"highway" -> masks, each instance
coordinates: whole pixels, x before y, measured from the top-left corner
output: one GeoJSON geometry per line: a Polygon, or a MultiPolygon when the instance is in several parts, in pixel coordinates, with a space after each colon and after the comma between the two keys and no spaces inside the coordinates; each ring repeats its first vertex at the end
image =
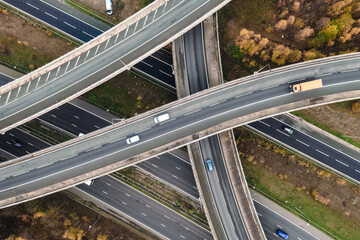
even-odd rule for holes
{"type": "Polygon", "coordinates": [[[139,17],[163,1],[157,1],[114,28],[55,61],[15,81],[0,88],[1,95],[0,102],[0,129],[4,132],[9,126],[13,127],[38,116],[76,97],[108,80],[119,73],[128,69],[133,65],[163,46],[170,42],[189,28],[227,3],[230,0],[204,0],[200,1],[170,0],[159,7],[160,11],[155,10],[149,13],[151,17],[139,17]],[[137,17],[138,21],[129,26],[125,25],[137,17]]]}
{"type": "Polygon", "coordinates": [[[329,145],[314,138],[294,128],[292,134],[287,133],[281,129],[285,126],[290,126],[285,123],[274,118],[269,118],[248,124],[248,126],[260,132],[260,133],[270,137],[289,147],[314,160],[322,165],[327,167],[346,177],[351,179],[359,184],[360,184],[360,170],[359,155],[357,159],[350,156],[329,145]]]}
{"type": "Polygon", "coordinates": [[[89,186],[82,184],[76,187],[86,192],[92,196],[119,210],[124,214],[139,222],[164,236],[169,239],[192,239],[196,240],[201,239],[213,239],[211,233],[184,217],[147,196],[109,176],[105,176],[95,180],[93,185],[89,186]]]}
{"type": "MultiPolygon", "coordinates": [[[[27,14],[41,21],[79,41],[84,43],[89,41],[102,34],[104,31],[72,15],[41,0],[1,0],[11,6],[21,10],[27,14]]],[[[148,76],[151,76],[159,81],[163,82],[168,86],[174,89],[175,84],[171,66],[172,62],[172,58],[168,56],[166,51],[157,51],[148,57],[136,64],[135,64],[133,68],[140,71],[148,76]]],[[[111,29],[108,26],[106,30],[111,29]]],[[[105,2],[104,4],[104,10],[105,8],[105,2]]]]}
{"type": "MultiPolygon", "coordinates": [[[[146,156],[143,152],[168,144],[161,152],[168,151],[194,140],[191,136],[194,132],[206,131],[205,135],[198,136],[200,138],[237,125],[244,123],[245,118],[238,118],[264,109],[269,110],[269,106],[274,107],[290,104],[289,110],[294,107],[293,103],[310,98],[312,94],[317,94],[318,98],[323,95],[346,92],[346,97],[352,96],[348,93],[360,88],[357,71],[351,71],[322,77],[325,87],[298,94],[289,94],[287,84],[277,84],[272,81],[265,83],[271,86],[258,85],[254,84],[263,78],[239,84],[235,81],[194,94],[191,98],[184,98],[146,113],[134,117],[105,130],[100,133],[95,132],[87,138],[76,139],[73,144],[40,156],[27,160],[28,164],[19,164],[1,169],[0,196],[1,200],[7,199],[20,193],[28,192],[78,176],[114,163],[118,164],[116,168],[127,166],[130,162],[124,164],[120,161],[139,154],[146,156]],[[155,124],[153,120],[154,116],[166,110],[171,115],[171,120],[159,125],[155,124]],[[132,145],[126,145],[125,137],[135,133],[139,134],[141,141],[132,145]],[[187,139],[183,142],[178,140],[182,138],[187,139]],[[46,181],[39,181],[35,179],[46,179],[46,181]],[[214,128],[217,124],[220,127],[214,128]]],[[[260,117],[254,114],[246,121],[253,121],[260,117]]],[[[62,184],[59,190],[72,186],[62,184]]],[[[113,166],[102,174],[114,170],[113,166]]],[[[132,164],[136,163],[139,159],[133,159],[132,164]]],[[[317,102],[305,102],[305,105],[317,102]]],[[[345,96],[335,95],[341,99],[345,96]]],[[[276,78],[280,83],[282,78],[276,78]]],[[[195,140],[200,140],[197,135],[195,140]]],[[[79,182],[82,178],[76,178],[79,182]]],[[[96,175],[101,175],[97,171],[96,175]]],[[[1,202],[2,207],[5,202],[1,202]]],[[[85,175],[91,178],[91,175],[85,175]]]]}
{"type": "MultiPolygon", "coordinates": [[[[206,163],[207,159],[211,159],[215,167],[214,172],[207,171],[207,181],[198,181],[201,183],[206,182],[211,192],[211,199],[207,199],[203,201],[206,205],[207,202],[214,202],[216,209],[209,209],[210,221],[217,222],[218,220],[223,227],[214,226],[215,235],[219,238],[225,235],[227,239],[250,239],[245,226],[232,189],[229,177],[226,170],[225,161],[223,157],[221,146],[217,135],[198,141],[203,161],[203,170],[208,168],[206,163]],[[212,214],[212,212],[217,212],[217,214],[212,214]],[[220,218],[217,220],[211,218],[213,218],[220,218]]],[[[203,30],[203,24],[201,23],[186,33],[183,38],[184,44],[184,48],[185,66],[179,66],[186,69],[190,95],[206,89],[210,86],[207,74],[207,70],[205,60],[206,59],[204,47],[203,30]]],[[[203,195],[206,199],[208,195],[203,195]]]]}

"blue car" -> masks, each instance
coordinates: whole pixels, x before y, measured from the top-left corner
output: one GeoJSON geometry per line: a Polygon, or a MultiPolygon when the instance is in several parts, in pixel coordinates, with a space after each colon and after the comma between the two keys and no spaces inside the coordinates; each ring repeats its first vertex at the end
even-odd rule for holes
{"type": "Polygon", "coordinates": [[[282,238],[287,240],[289,237],[289,235],[281,230],[282,229],[278,229],[277,232],[278,236],[280,236],[282,238]]]}
{"type": "Polygon", "coordinates": [[[210,159],[207,159],[206,164],[207,162],[207,166],[209,171],[213,171],[213,167],[212,162],[210,159]]]}

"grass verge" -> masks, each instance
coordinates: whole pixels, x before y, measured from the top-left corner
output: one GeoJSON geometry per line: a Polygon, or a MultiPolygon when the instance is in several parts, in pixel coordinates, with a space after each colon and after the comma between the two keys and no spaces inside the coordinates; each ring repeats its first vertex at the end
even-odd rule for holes
{"type": "Polygon", "coordinates": [[[305,115],[297,111],[293,111],[295,112],[291,112],[291,114],[295,115],[318,127],[325,131],[326,131],[339,138],[359,148],[360,148],[360,144],[359,142],[348,137],[343,136],[342,134],[336,131],[334,131],[328,128],[322,124],[312,120],[305,115]]]}

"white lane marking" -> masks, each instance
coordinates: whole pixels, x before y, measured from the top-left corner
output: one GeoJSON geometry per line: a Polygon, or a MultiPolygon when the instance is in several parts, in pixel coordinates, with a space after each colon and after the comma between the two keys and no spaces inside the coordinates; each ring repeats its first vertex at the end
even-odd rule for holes
{"type": "Polygon", "coordinates": [[[73,124],[72,125],[72,126],[77,127],[77,125],[73,124]]]}
{"type": "Polygon", "coordinates": [[[149,208],[150,208],[150,206],[146,204],[144,205],[149,208]]]}
{"type": "Polygon", "coordinates": [[[287,136],[287,137],[291,137],[287,134],[286,134],[282,131],[278,129],[275,130],[287,136]]]}
{"type": "Polygon", "coordinates": [[[11,145],[11,143],[7,141],[5,142],[10,145],[11,145]]]}
{"type": "Polygon", "coordinates": [[[189,231],[190,229],[188,227],[184,227],[185,229],[189,231]]]}
{"type": "Polygon", "coordinates": [[[93,38],[95,38],[95,37],[88,33],[84,31],[82,31],[83,33],[93,38]]]}
{"type": "Polygon", "coordinates": [[[328,157],[329,157],[329,155],[317,149],[315,149],[316,151],[328,157]]]}
{"type": "Polygon", "coordinates": [[[141,213],[142,215],[147,216],[145,213],[141,213]]]}
{"type": "Polygon", "coordinates": [[[131,197],[131,195],[127,193],[125,193],[126,196],[131,197]]]}
{"type": "Polygon", "coordinates": [[[74,115],[74,116],[76,119],[80,119],[78,116],[74,115]]]}
{"type": "Polygon", "coordinates": [[[359,173],[360,173],[360,171],[356,169],[354,170],[359,173]]]}
{"type": "Polygon", "coordinates": [[[128,203],[122,202],[122,204],[126,206],[127,204],[128,203]]]}
{"type": "Polygon", "coordinates": [[[197,187],[196,186],[192,186],[193,188],[197,190],[197,187]]]}
{"type": "Polygon", "coordinates": [[[164,224],[161,224],[161,226],[166,227],[164,224]]]}
{"type": "Polygon", "coordinates": [[[100,128],[100,127],[96,125],[93,126],[98,129],[100,128]]]}
{"type": "Polygon", "coordinates": [[[28,151],[24,151],[28,154],[30,154],[30,152],[28,151]]]}
{"type": "Polygon", "coordinates": [[[64,21],[64,25],[65,24],[75,29],[76,29],[76,27],[64,21]]]}
{"type": "Polygon", "coordinates": [[[179,236],[184,239],[186,238],[182,235],[179,236]]]}
{"type": "Polygon", "coordinates": [[[176,179],[178,179],[178,177],[174,175],[171,176],[174,177],[176,179]]]}
{"type": "Polygon", "coordinates": [[[153,66],[143,61],[141,61],[141,62],[150,67],[154,67],[153,66]]]}
{"type": "Polygon", "coordinates": [[[178,170],[183,170],[181,168],[177,167],[175,168],[178,170]]]}
{"type": "Polygon", "coordinates": [[[157,156],[154,157],[160,160],[161,159],[157,156]]]}
{"type": "Polygon", "coordinates": [[[170,77],[173,77],[173,75],[171,75],[161,70],[158,71],[170,77]]]}
{"type": "Polygon", "coordinates": [[[158,167],[154,164],[151,165],[156,168],[158,167]]]}
{"type": "Polygon", "coordinates": [[[106,185],[110,186],[112,185],[106,182],[106,185]]]}
{"type": "Polygon", "coordinates": [[[53,114],[51,114],[52,117],[57,118],[57,116],[53,114]]]}
{"type": "Polygon", "coordinates": [[[277,225],[278,228],[283,229],[280,225],[277,225]]]}
{"type": "Polygon", "coordinates": [[[337,162],[347,167],[348,167],[350,166],[341,161],[337,159],[335,159],[337,162]]]}
{"type": "Polygon", "coordinates": [[[30,6],[31,6],[31,7],[36,9],[39,10],[39,8],[29,3],[25,3],[30,6]]]}
{"type": "Polygon", "coordinates": [[[347,70],[341,71],[341,73],[345,73],[350,72],[357,71],[360,69],[349,69],[351,70],[347,70]]]}
{"type": "Polygon", "coordinates": [[[9,133],[10,136],[15,136],[13,134],[9,133]]]}
{"type": "Polygon", "coordinates": [[[28,143],[30,146],[34,146],[32,143],[28,142],[28,143]]]}
{"type": "Polygon", "coordinates": [[[260,120],[258,121],[265,125],[269,127],[270,127],[270,125],[260,120]]]}
{"type": "Polygon", "coordinates": [[[166,215],[164,215],[165,218],[169,219],[171,218],[166,215]]]}
{"type": "Polygon", "coordinates": [[[295,140],[302,144],[308,147],[309,147],[309,145],[297,139],[295,140]]]}
{"type": "Polygon", "coordinates": [[[104,191],[101,191],[105,194],[108,195],[108,193],[104,191]]]}
{"type": "Polygon", "coordinates": [[[45,14],[54,18],[55,19],[59,19],[57,17],[49,13],[45,12],[45,14]]]}
{"type": "Polygon", "coordinates": [[[297,237],[298,240],[303,240],[301,238],[297,237]]]}
{"type": "Polygon", "coordinates": [[[262,216],[259,212],[258,214],[257,212],[258,216],[262,216]]]}

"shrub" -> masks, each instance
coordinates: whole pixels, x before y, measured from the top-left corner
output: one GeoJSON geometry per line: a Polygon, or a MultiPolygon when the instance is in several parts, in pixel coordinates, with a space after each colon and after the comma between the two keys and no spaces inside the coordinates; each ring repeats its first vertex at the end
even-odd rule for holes
{"type": "Polygon", "coordinates": [[[356,103],[352,103],[352,111],[355,112],[360,112],[360,103],[358,102],[354,102],[356,103]]]}
{"type": "Polygon", "coordinates": [[[119,1],[118,4],[118,6],[119,10],[123,10],[123,9],[125,5],[123,2],[119,1]]]}
{"type": "Polygon", "coordinates": [[[330,23],[322,30],[318,32],[317,36],[311,41],[310,46],[313,47],[322,47],[327,43],[331,41],[335,40],[339,32],[337,25],[333,25],[330,23]]]}
{"type": "Polygon", "coordinates": [[[233,46],[231,49],[232,57],[236,59],[237,60],[242,60],[242,59],[245,55],[245,53],[237,46],[233,46]]]}

